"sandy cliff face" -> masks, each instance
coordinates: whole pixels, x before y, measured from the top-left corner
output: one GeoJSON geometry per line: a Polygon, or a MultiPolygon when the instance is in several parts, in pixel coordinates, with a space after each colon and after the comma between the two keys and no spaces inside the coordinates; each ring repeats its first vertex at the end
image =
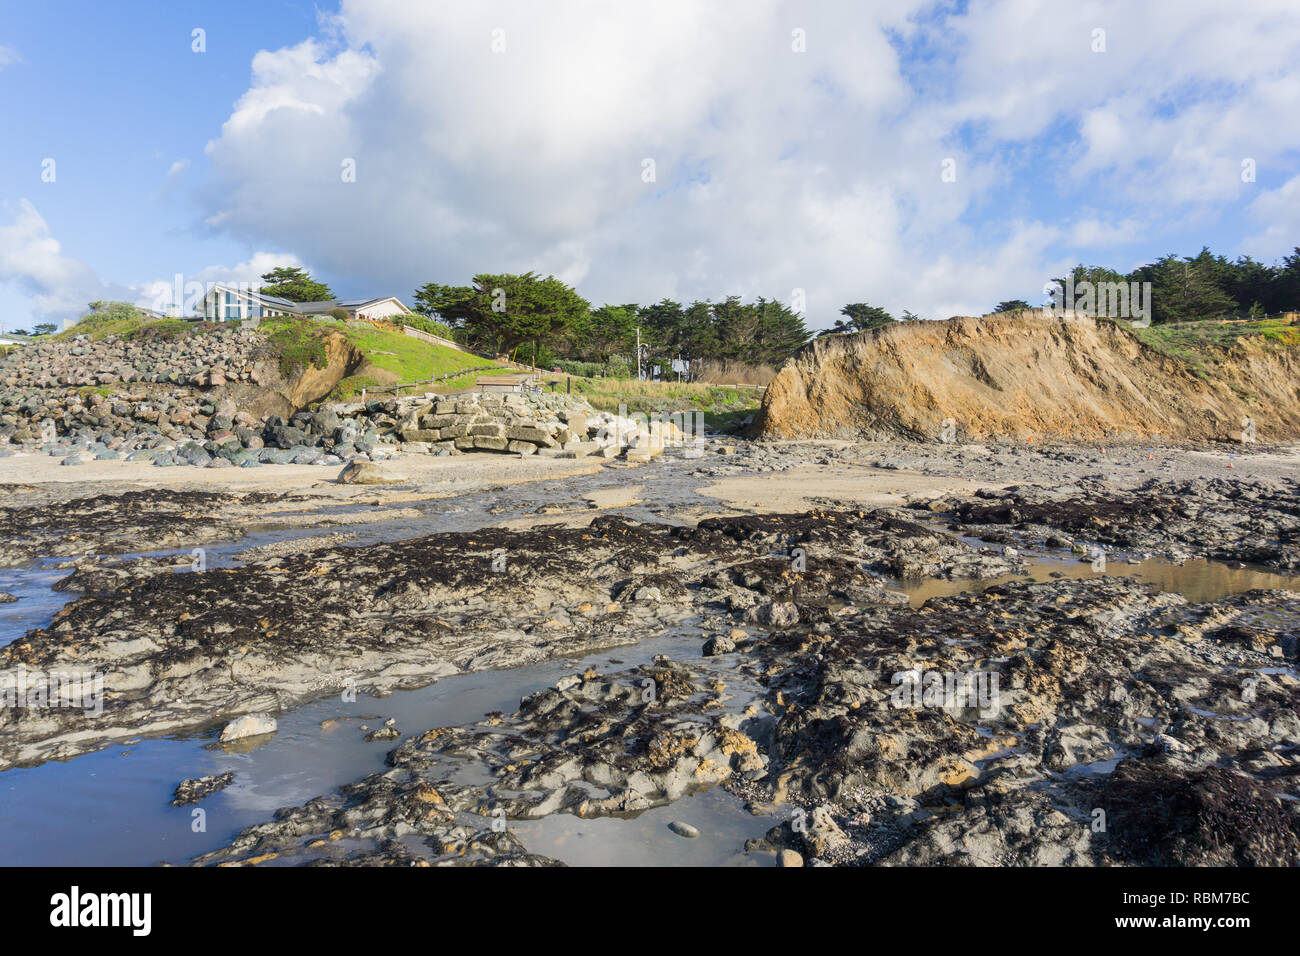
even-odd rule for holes
{"type": "Polygon", "coordinates": [[[1246,342],[1223,354],[1214,381],[1204,381],[1179,362],[1142,345],[1129,330],[1109,321],[1078,318],[1067,320],[1024,314],[903,323],[877,331],[819,339],[786,364],[768,389],[752,430],[760,438],[939,439],[946,419],[952,419],[956,440],[1008,437],[1219,439],[1240,437],[1244,416],[1253,418],[1260,442],[1300,437],[1300,358],[1295,351],[1246,342]]]}
{"type": "Polygon", "coordinates": [[[320,368],[309,365],[299,368],[287,379],[281,375],[277,355],[268,356],[257,366],[257,386],[240,386],[230,391],[239,408],[257,416],[280,415],[286,418],[325,398],[344,377],[372,370],[370,364],[363,354],[342,335],[333,332],[325,338],[326,364],[320,368]]]}

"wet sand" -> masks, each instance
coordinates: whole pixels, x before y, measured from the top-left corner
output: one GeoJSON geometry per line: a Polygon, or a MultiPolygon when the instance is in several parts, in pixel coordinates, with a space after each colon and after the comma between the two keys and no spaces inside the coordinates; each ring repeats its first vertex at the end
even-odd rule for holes
{"type": "Polygon", "coordinates": [[[601,469],[604,459],[557,459],[484,454],[443,457],[408,455],[376,463],[394,485],[341,485],[336,480],[344,466],[268,465],[256,468],[215,469],[184,467],[160,468],[145,462],[101,461],[63,468],[59,458],[22,454],[0,459],[0,485],[50,486],[51,490],[75,490],[82,494],[114,494],[134,490],[153,489],[300,494],[381,497],[387,502],[426,497],[467,493],[493,486],[593,474],[601,469]]]}

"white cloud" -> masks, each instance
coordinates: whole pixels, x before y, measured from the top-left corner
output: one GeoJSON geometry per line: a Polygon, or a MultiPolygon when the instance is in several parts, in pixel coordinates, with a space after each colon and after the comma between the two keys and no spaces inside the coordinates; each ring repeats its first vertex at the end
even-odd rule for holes
{"type": "Polygon", "coordinates": [[[1246,252],[1267,261],[1293,253],[1296,247],[1300,247],[1300,174],[1293,177],[1276,189],[1263,191],[1250,205],[1248,211],[1253,219],[1264,224],[1262,231],[1251,236],[1243,243],[1246,252]]]}
{"type": "MultiPolygon", "coordinates": [[[[64,318],[79,318],[86,310],[87,303],[94,300],[125,297],[123,288],[103,281],[86,263],[63,254],[60,242],[52,236],[48,225],[31,203],[24,199],[19,201],[9,223],[0,227],[0,282],[12,285],[31,298],[33,322],[51,321],[60,324],[64,318]]],[[[11,208],[6,203],[5,213],[11,208]]]]}
{"type": "Polygon", "coordinates": [[[1160,211],[1172,203],[1227,202],[1241,197],[1240,162],[1243,157],[1274,158],[1300,148],[1300,127],[1276,119],[1293,113],[1300,96],[1300,9],[1290,0],[1261,0],[1247,4],[1224,4],[1215,0],[1182,0],[1176,16],[1160,5],[1095,0],[1065,7],[1056,0],[975,0],[964,15],[950,19],[947,45],[957,58],[952,86],[957,92],[946,107],[950,122],[984,123],[995,139],[1025,140],[1047,132],[1055,122],[1077,124],[1079,138],[1066,152],[1076,178],[1106,172],[1105,186],[1115,199],[1160,211]],[[1093,52],[1095,30],[1104,30],[1104,52],[1093,52]]]}
{"type": "Polygon", "coordinates": [[[233,266],[213,265],[207,266],[193,273],[176,275],[143,283],[133,288],[131,298],[137,306],[171,314],[189,314],[204,291],[213,284],[236,285],[244,283],[254,286],[260,285],[262,275],[277,267],[304,267],[304,263],[294,255],[257,251],[246,261],[233,266]]]}
{"type": "Polygon", "coordinates": [[[366,282],[355,294],[400,294],[427,280],[465,282],[474,271],[538,271],[559,274],[596,302],[790,293],[804,288],[813,322],[826,325],[845,301],[867,301],[929,315],[986,310],[999,299],[1035,291],[1061,270],[1060,244],[1120,247],[1241,201],[1240,158],[1278,161],[1300,146],[1300,127],[1275,121],[1300,94],[1300,21],[1290,0],[1224,7],[1215,0],[1186,0],[1176,17],[1134,4],[1093,1],[1068,10],[1049,0],[973,0],[964,13],[918,0],[886,4],[668,0],[652,5],[528,2],[420,6],[394,0],[345,0],[320,37],[254,57],[252,85],[207,148],[213,175],[204,196],[208,224],[247,242],[294,249],[330,274],[366,282]],[[1065,216],[986,207],[995,190],[1013,188],[1028,161],[1041,184],[1089,190],[1090,202],[1065,216]],[[926,59],[902,64],[890,36],[921,45],[926,59]],[[941,182],[940,162],[957,159],[957,182],[941,182]],[[1106,29],[1106,53],[1090,51],[1097,27],[1106,29]],[[795,29],[806,31],[807,53],[790,49],[795,29]],[[646,157],[656,162],[656,182],[641,180],[646,157]],[[343,182],[343,164],[355,164],[356,182],[343,182]],[[491,49],[497,29],[505,51],[491,49]]]}
{"type": "Polygon", "coordinates": [[[22,62],[22,58],[14,48],[6,45],[0,44],[0,69],[15,63],[22,62]]]}

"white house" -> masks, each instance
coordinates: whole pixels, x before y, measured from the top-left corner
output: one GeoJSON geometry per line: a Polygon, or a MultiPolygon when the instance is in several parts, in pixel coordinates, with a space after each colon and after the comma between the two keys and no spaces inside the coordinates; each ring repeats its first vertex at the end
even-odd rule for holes
{"type": "Polygon", "coordinates": [[[410,314],[411,310],[395,297],[384,297],[368,299],[340,299],[316,302],[301,303],[232,286],[214,285],[206,294],[203,301],[203,318],[213,321],[289,316],[304,317],[326,315],[336,309],[342,309],[347,312],[350,319],[376,319],[399,315],[410,314]]]}

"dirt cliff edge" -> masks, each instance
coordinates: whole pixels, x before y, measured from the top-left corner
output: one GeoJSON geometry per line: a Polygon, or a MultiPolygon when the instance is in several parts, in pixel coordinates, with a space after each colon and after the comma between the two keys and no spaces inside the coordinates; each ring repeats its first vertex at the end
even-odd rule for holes
{"type": "Polygon", "coordinates": [[[1198,377],[1190,367],[1143,344],[1129,329],[1113,321],[1025,313],[902,323],[865,333],[819,338],[786,363],[767,390],[750,434],[762,438],[837,438],[861,440],[938,440],[948,419],[957,441],[997,437],[1095,439],[1239,439],[1244,417],[1253,419],[1260,442],[1300,438],[1300,354],[1295,350],[1242,340],[1217,358],[1214,377],[1198,377]]]}

